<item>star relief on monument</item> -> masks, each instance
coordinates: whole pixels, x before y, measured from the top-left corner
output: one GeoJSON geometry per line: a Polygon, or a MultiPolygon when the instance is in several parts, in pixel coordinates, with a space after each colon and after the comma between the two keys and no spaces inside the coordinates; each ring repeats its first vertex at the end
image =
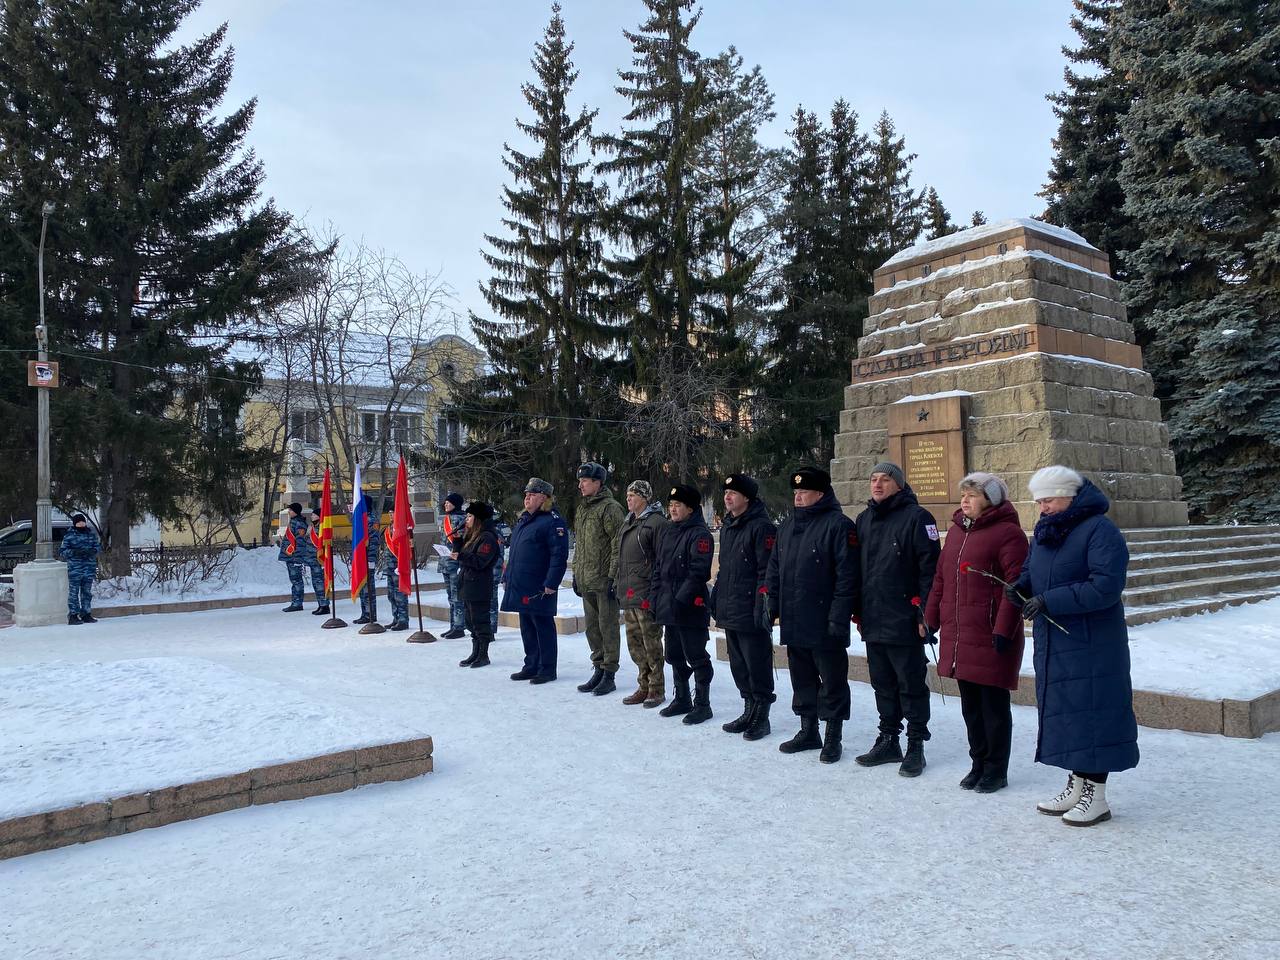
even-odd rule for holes
{"type": "Polygon", "coordinates": [[[929,414],[928,409],[922,407],[917,414],[917,422],[924,422],[928,420],[929,414]]]}

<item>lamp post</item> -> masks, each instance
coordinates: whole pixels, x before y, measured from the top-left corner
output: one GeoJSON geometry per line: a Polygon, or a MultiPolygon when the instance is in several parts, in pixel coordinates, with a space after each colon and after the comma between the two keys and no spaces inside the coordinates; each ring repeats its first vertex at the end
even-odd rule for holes
{"type": "MultiPolygon", "coordinates": [[[[51,483],[49,449],[50,418],[48,389],[38,389],[37,394],[38,470],[38,483],[36,507],[36,529],[35,558],[36,562],[48,562],[53,561],[51,483]]],[[[43,257],[48,218],[54,210],[53,202],[45,201],[42,206],[42,223],[38,255],[39,322],[36,328],[39,361],[48,362],[48,339],[45,321],[43,257]]]]}

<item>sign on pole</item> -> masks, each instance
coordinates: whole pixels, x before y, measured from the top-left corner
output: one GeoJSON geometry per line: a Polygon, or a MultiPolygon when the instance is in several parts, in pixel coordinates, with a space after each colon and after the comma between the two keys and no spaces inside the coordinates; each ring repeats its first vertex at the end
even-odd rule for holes
{"type": "Polygon", "coordinates": [[[59,367],[58,362],[45,360],[33,360],[28,362],[28,385],[33,387],[54,388],[59,387],[59,367]]]}

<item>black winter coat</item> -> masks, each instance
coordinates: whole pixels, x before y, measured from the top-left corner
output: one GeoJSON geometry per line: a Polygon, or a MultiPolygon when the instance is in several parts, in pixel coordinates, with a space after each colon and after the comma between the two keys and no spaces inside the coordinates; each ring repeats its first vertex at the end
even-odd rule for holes
{"type": "Polygon", "coordinates": [[[712,611],[718,627],[734,630],[761,630],[766,615],[765,588],[769,562],[776,541],[777,529],[769,518],[765,504],[759,498],[750,502],[748,508],[739,516],[726,515],[720,534],[720,566],[711,597],[712,611]]]}
{"type": "Polygon", "coordinates": [[[902,645],[926,643],[918,632],[934,579],[940,551],[939,533],[933,516],[921,506],[908,484],[902,490],[878,504],[871,500],[855,522],[860,549],[861,582],[857,612],[863,641],[902,645]]]}
{"type": "Polygon", "coordinates": [[[855,608],[858,579],[858,555],[853,522],[843,512],[833,493],[829,490],[814,506],[794,509],[778,528],[776,544],[769,561],[766,585],[770,616],[780,618],[780,642],[785,645],[807,648],[848,648],[850,641],[850,618],[855,608]]]}
{"type": "Polygon", "coordinates": [[[494,586],[493,566],[502,559],[501,539],[492,524],[486,524],[478,536],[468,542],[463,543],[459,552],[458,564],[460,568],[459,592],[461,600],[476,602],[490,600],[494,586]]]}
{"type": "Polygon", "coordinates": [[[651,578],[649,600],[656,622],[665,625],[692,627],[708,627],[710,618],[709,598],[707,583],[710,577],[714,548],[712,535],[700,513],[696,513],[680,523],[670,522],[661,532],[651,578]]]}

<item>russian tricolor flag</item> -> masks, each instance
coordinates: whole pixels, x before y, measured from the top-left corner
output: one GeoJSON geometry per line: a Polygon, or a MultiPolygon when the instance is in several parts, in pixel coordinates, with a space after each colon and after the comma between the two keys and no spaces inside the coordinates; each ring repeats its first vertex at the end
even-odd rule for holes
{"type": "Polygon", "coordinates": [[[353,485],[353,510],[352,515],[353,545],[351,567],[351,598],[357,600],[367,581],[368,571],[367,555],[369,540],[369,517],[368,502],[363,493],[360,464],[356,463],[353,485]]]}

